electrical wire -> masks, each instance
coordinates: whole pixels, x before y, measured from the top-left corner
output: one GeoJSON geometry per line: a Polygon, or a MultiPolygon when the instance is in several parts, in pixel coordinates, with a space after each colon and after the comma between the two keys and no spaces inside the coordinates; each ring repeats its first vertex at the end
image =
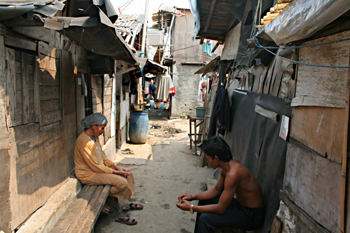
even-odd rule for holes
{"type": "MultiPolygon", "coordinates": [[[[279,57],[286,60],[290,61],[294,63],[306,65],[319,67],[330,68],[350,68],[350,66],[338,66],[324,65],[316,64],[301,62],[286,58],[279,55],[267,49],[270,47],[265,47],[261,45],[256,37],[253,37],[254,41],[255,41],[255,45],[259,48],[261,48],[274,55],[275,56],[279,57]]],[[[312,47],[317,45],[312,45],[314,46],[303,46],[306,47],[312,47]]],[[[282,47],[285,48],[292,48],[290,47],[282,47]]],[[[322,43],[325,44],[329,43],[331,42],[326,42],[328,43],[322,43]]],[[[278,47],[271,47],[274,48],[280,48],[278,47]]],[[[331,43],[336,43],[337,42],[333,42],[331,43]]],[[[348,39],[345,40],[349,40],[350,38],[348,39]]]]}
{"type": "MultiPolygon", "coordinates": [[[[126,3],[128,4],[124,7],[122,7],[124,8],[120,10],[124,11],[133,1],[134,0],[130,0],[130,1],[126,3]]],[[[125,5],[125,4],[124,3],[124,5],[125,5]]]]}
{"type": "Polygon", "coordinates": [[[187,47],[174,50],[172,51],[176,51],[183,50],[189,48],[195,47],[200,45],[201,44],[196,44],[198,45],[195,45],[187,47]]]}
{"type": "Polygon", "coordinates": [[[125,2],[121,7],[121,8],[128,4],[130,1],[133,1],[131,0],[129,0],[125,2]]]}

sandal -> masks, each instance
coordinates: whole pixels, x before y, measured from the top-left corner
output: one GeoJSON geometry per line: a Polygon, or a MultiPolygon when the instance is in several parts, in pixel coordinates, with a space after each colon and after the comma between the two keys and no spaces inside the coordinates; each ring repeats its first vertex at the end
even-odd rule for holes
{"type": "Polygon", "coordinates": [[[141,210],[143,209],[143,205],[139,204],[130,203],[130,205],[125,207],[123,207],[123,211],[134,210],[141,210]]]}
{"type": "Polygon", "coordinates": [[[116,218],[115,221],[118,222],[128,225],[136,225],[137,223],[137,222],[134,218],[130,218],[130,217],[128,214],[126,217],[120,218],[116,218]]]}

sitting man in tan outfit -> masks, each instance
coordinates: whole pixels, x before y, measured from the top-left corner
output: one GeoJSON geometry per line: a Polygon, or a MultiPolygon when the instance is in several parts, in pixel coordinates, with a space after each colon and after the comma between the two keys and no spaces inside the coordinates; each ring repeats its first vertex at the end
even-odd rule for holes
{"type": "MultiPolygon", "coordinates": [[[[77,178],[83,183],[89,185],[111,185],[110,196],[123,199],[130,200],[134,193],[134,180],[132,172],[128,169],[118,166],[112,161],[107,158],[106,157],[99,142],[98,137],[103,133],[107,123],[106,117],[100,113],[95,113],[81,120],[81,124],[85,129],[83,133],[77,138],[74,151],[75,173],[77,178]]],[[[127,217],[119,221],[115,220],[132,226],[138,222],[134,219],[127,217]]],[[[123,208],[122,210],[143,209],[143,206],[139,204],[134,204],[132,203],[128,206],[123,208]]],[[[108,213],[110,210],[106,205],[103,209],[108,213]]]]}

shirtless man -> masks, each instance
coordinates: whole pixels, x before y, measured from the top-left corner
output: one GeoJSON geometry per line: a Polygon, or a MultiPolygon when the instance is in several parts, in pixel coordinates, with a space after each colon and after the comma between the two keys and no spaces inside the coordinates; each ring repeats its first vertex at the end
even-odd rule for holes
{"type": "Polygon", "coordinates": [[[193,213],[198,211],[195,229],[195,233],[200,233],[213,232],[215,228],[239,228],[245,230],[254,230],[262,226],[264,219],[264,206],[262,193],[259,185],[256,179],[247,167],[237,159],[233,158],[228,144],[220,137],[216,136],[204,141],[199,147],[203,150],[209,165],[214,169],[221,167],[220,177],[215,187],[199,194],[189,195],[185,193],[181,194],[178,198],[177,207],[183,210],[187,210],[193,213]],[[199,200],[198,206],[195,206],[188,201],[199,200]]]}

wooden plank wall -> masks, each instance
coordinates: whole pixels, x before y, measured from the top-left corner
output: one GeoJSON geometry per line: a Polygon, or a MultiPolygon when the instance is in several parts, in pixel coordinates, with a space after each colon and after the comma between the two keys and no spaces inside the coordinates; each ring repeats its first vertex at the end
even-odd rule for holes
{"type": "MultiPolygon", "coordinates": [[[[295,98],[293,99],[292,106],[317,106],[345,108],[346,103],[346,88],[347,76],[348,74],[345,69],[337,68],[329,68],[299,65],[298,72],[298,79],[295,98]]],[[[314,64],[340,66],[348,66],[349,62],[350,40],[342,41],[342,42],[313,47],[309,47],[301,48],[299,52],[300,61],[314,64]]],[[[341,33],[307,42],[304,45],[316,44],[323,43],[345,39],[350,37],[350,31],[346,31],[341,33]]]]}
{"type": "Polygon", "coordinates": [[[67,155],[69,163],[69,170],[71,171],[74,167],[74,153],[75,141],[77,137],[76,134],[76,127],[77,123],[76,114],[76,106],[75,91],[76,87],[75,84],[74,63],[72,54],[65,50],[61,50],[61,69],[62,89],[62,99],[63,123],[65,130],[65,137],[67,149],[67,155]]]}
{"type": "Polygon", "coordinates": [[[335,229],[340,229],[340,210],[341,170],[341,165],[324,158],[312,152],[311,150],[290,143],[289,142],[285,170],[284,191],[288,194],[288,198],[291,200],[304,211],[321,225],[332,232],[336,232],[335,229]]]}
{"type": "Polygon", "coordinates": [[[34,102],[34,76],[35,64],[34,55],[29,53],[23,52],[9,48],[6,48],[6,60],[8,65],[7,74],[7,87],[9,112],[10,114],[8,120],[9,125],[14,126],[36,122],[34,102]]]}
{"type": "Polygon", "coordinates": [[[52,127],[52,124],[56,125],[61,123],[62,117],[61,106],[60,67],[60,53],[53,47],[44,42],[39,42],[39,52],[40,50],[39,59],[39,82],[40,102],[41,118],[41,122],[40,127],[45,128],[52,127]]]}
{"type": "MultiPolygon", "coordinates": [[[[6,233],[11,227],[11,222],[10,189],[10,152],[8,142],[9,134],[8,129],[8,125],[6,120],[7,110],[6,85],[0,85],[0,115],[2,116],[0,120],[0,128],[1,132],[0,139],[0,158],[1,162],[0,169],[1,173],[0,174],[0,192],[1,194],[0,207],[1,214],[0,225],[6,233]]],[[[0,24],[0,83],[6,83],[6,50],[4,42],[5,31],[6,31],[4,26],[0,24]]]]}
{"type": "MultiPolygon", "coordinates": [[[[10,227],[13,231],[36,210],[46,202],[48,198],[52,195],[69,176],[70,170],[73,166],[73,153],[76,134],[75,126],[76,124],[75,101],[71,99],[75,89],[74,80],[74,66],[72,56],[64,52],[64,59],[60,59],[62,53],[59,49],[62,41],[59,33],[51,31],[52,39],[50,43],[41,41],[37,42],[38,53],[22,49],[21,44],[33,43],[33,39],[25,39],[22,35],[21,42],[18,46],[20,49],[6,48],[6,59],[9,65],[6,71],[7,97],[9,131],[11,136],[7,143],[10,152],[9,161],[10,206],[11,214],[10,227]],[[65,80],[61,79],[61,67],[64,67],[65,80]],[[65,106],[63,115],[62,110],[63,100],[70,102],[65,106]],[[67,124],[62,124],[64,115],[67,124]],[[65,91],[62,90],[62,85],[66,85],[65,91]]],[[[6,179],[1,181],[6,183],[6,179]]]]}
{"type": "Polygon", "coordinates": [[[103,77],[95,75],[91,75],[91,79],[92,95],[93,109],[93,113],[103,113],[103,107],[102,103],[103,103],[102,93],[103,89],[102,91],[103,80],[104,81],[103,77]]]}
{"type": "MultiPolygon", "coordinates": [[[[288,148],[284,188],[287,197],[291,200],[318,224],[332,232],[336,229],[340,229],[341,179],[341,168],[343,153],[343,148],[345,115],[346,87],[348,70],[342,69],[334,69],[299,65],[297,74],[296,95],[292,102],[293,107],[290,128],[290,144],[288,148]]],[[[349,65],[349,59],[350,41],[344,41],[339,43],[328,44],[321,46],[301,48],[299,53],[301,61],[315,64],[334,65],[349,65]]],[[[302,45],[315,44],[349,38],[349,31],[307,42],[302,45]]]]}
{"type": "Polygon", "coordinates": [[[300,106],[302,107],[294,107],[292,111],[292,120],[290,132],[290,136],[308,147],[324,157],[336,162],[336,163],[341,164],[342,160],[343,146],[343,135],[345,118],[345,109],[339,108],[317,107],[318,106],[308,107],[300,106]]]}

